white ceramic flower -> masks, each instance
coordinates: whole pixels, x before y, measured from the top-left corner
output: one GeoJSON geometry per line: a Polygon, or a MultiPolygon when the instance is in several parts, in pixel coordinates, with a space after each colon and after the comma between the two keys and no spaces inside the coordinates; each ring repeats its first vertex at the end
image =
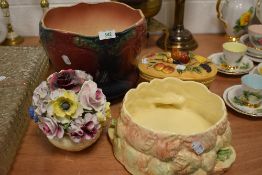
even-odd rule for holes
{"type": "Polygon", "coordinates": [[[50,91],[47,85],[47,83],[48,82],[44,81],[34,90],[32,101],[33,105],[34,106],[36,107],[35,112],[38,116],[40,116],[46,112],[47,110],[47,105],[50,99],[49,97],[50,91]]]}
{"type": "Polygon", "coordinates": [[[85,83],[83,82],[85,81],[93,80],[93,77],[89,74],[88,74],[83,71],[79,70],[75,70],[76,76],[80,78],[82,80],[80,81],[84,81],[81,83],[85,83]]]}
{"type": "Polygon", "coordinates": [[[103,108],[106,102],[106,98],[101,89],[99,88],[97,88],[97,84],[94,82],[90,80],[88,81],[86,81],[81,88],[81,89],[78,95],[79,97],[80,102],[83,107],[84,108],[90,110],[95,109],[93,110],[99,111],[103,108]]]}
{"type": "Polygon", "coordinates": [[[77,95],[73,91],[61,89],[57,89],[57,90],[51,92],[50,97],[50,102],[48,103],[47,110],[47,116],[52,117],[53,117],[57,120],[62,123],[69,123],[71,119],[75,119],[82,115],[83,111],[83,109],[81,105],[78,101],[77,95]]]}
{"type": "Polygon", "coordinates": [[[93,115],[89,113],[85,114],[84,118],[80,117],[76,119],[73,121],[68,129],[69,136],[74,142],[79,143],[82,139],[89,140],[93,139],[97,133],[100,127],[101,127],[97,119],[96,115],[93,115]]]}
{"type": "Polygon", "coordinates": [[[45,134],[49,139],[53,139],[55,137],[62,138],[64,134],[64,130],[62,126],[58,125],[54,119],[47,117],[42,117],[40,118],[39,127],[45,134]]]}

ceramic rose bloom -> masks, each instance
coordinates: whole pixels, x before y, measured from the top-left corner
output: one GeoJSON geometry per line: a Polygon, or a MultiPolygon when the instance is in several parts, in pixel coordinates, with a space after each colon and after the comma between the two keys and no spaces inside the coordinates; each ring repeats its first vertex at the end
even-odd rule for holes
{"type": "Polygon", "coordinates": [[[101,128],[105,126],[107,120],[111,117],[110,110],[110,103],[106,101],[106,98],[101,89],[97,88],[97,84],[93,81],[91,76],[80,70],[73,70],[69,69],[54,73],[48,77],[47,81],[44,81],[34,90],[32,104],[29,109],[29,115],[35,122],[47,137],[51,143],[60,148],[64,149],[63,145],[59,147],[58,145],[64,144],[66,143],[73,146],[76,144],[79,146],[85,144],[90,145],[98,139],[102,130],[101,128]]]}
{"type": "Polygon", "coordinates": [[[95,137],[100,127],[101,127],[98,121],[96,116],[89,113],[85,114],[84,118],[80,117],[73,121],[68,129],[69,133],[69,136],[74,142],[79,143],[82,139],[89,140],[95,137]]]}
{"type": "Polygon", "coordinates": [[[64,134],[64,130],[63,127],[59,126],[54,120],[54,119],[47,117],[42,117],[39,123],[39,128],[45,133],[48,138],[53,139],[55,137],[62,138],[64,134]]]}
{"type": "Polygon", "coordinates": [[[79,93],[79,98],[80,102],[83,107],[84,108],[90,110],[93,108],[94,110],[99,111],[104,107],[105,107],[106,99],[106,98],[101,89],[97,88],[97,84],[95,82],[91,81],[86,81],[83,85],[79,93]]]}
{"type": "Polygon", "coordinates": [[[92,80],[91,76],[87,74],[82,71],[69,69],[70,70],[61,70],[60,72],[50,75],[47,80],[50,86],[50,88],[53,92],[53,90],[61,88],[62,89],[71,90],[77,92],[79,91],[84,81],[90,80],[90,79],[92,80]]]}

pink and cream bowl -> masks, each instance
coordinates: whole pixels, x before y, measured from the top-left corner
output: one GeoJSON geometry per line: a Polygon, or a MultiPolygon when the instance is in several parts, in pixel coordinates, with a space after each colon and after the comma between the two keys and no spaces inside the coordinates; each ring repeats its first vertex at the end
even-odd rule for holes
{"type": "Polygon", "coordinates": [[[227,118],[227,113],[225,105],[222,99],[217,95],[211,92],[203,85],[199,83],[191,81],[183,81],[176,78],[167,78],[163,79],[155,79],[150,82],[144,82],[138,85],[137,89],[132,89],[128,91],[124,98],[120,116],[117,120],[114,121],[108,131],[109,137],[113,146],[113,151],[116,158],[131,174],[138,175],[162,175],[185,174],[221,174],[227,170],[235,160],[236,156],[234,149],[231,145],[231,133],[230,124],[227,118]]]}

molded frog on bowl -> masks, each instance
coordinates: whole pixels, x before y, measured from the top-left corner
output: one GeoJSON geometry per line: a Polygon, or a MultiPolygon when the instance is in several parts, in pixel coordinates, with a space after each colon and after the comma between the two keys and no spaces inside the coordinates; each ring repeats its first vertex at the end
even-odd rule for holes
{"type": "Polygon", "coordinates": [[[53,65],[57,71],[64,69],[76,69],[83,70],[92,75],[95,81],[109,99],[113,99],[122,95],[129,89],[136,85],[138,77],[138,72],[136,66],[136,57],[140,52],[143,38],[146,32],[146,23],[145,18],[141,10],[134,9],[122,3],[114,2],[104,2],[95,4],[80,3],[69,7],[59,7],[48,10],[44,15],[40,23],[40,36],[42,44],[46,51],[53,65]]]}
{"type": "Polygon", "coordinates": [[[150,83],[146,82],[142,83],[135,89],[129,90],[125,96],[122,107],[120,117],[114,121],[108,131],[109,137],[112,143],[115,157],[122,163],[129,172],[136,175],[149,175],[198,174],[204,175],[211,174],[222,173],[230,167],[235,160],[236,156],[234,149],[231,145],[231,131],[224,102],[219,96],[209,91],[206,86],[197,82],[189,81],[183,81],[176,78],[169,77],[164,79],[153,79],[150,83]]]}

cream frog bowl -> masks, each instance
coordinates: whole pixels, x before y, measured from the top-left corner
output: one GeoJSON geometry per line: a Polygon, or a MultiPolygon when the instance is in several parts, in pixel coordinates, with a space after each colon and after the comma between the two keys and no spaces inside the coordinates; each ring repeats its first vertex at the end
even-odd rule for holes
{"type": "Polygon", "coordinates": [[[227,170],[235,160],[236,156],[235,152],[231,144],[231,131],[229,122],[227,119],[227,113],[225,105],[221,98],[208,90],[205,86],[197,82],[189,81],[183,81],[176,78],[169,77],[164,79],[153,79],[150,83],[144,82],[138,85],[136,89],[129,90],[125,96],[122,107],[120,117],[114,121],[108,131],[109,137],[113,146],[113,151],[115,156],[125,167],[131,173],[137,175],[153,175],[194,174],[220,174],[227,170]]]}

